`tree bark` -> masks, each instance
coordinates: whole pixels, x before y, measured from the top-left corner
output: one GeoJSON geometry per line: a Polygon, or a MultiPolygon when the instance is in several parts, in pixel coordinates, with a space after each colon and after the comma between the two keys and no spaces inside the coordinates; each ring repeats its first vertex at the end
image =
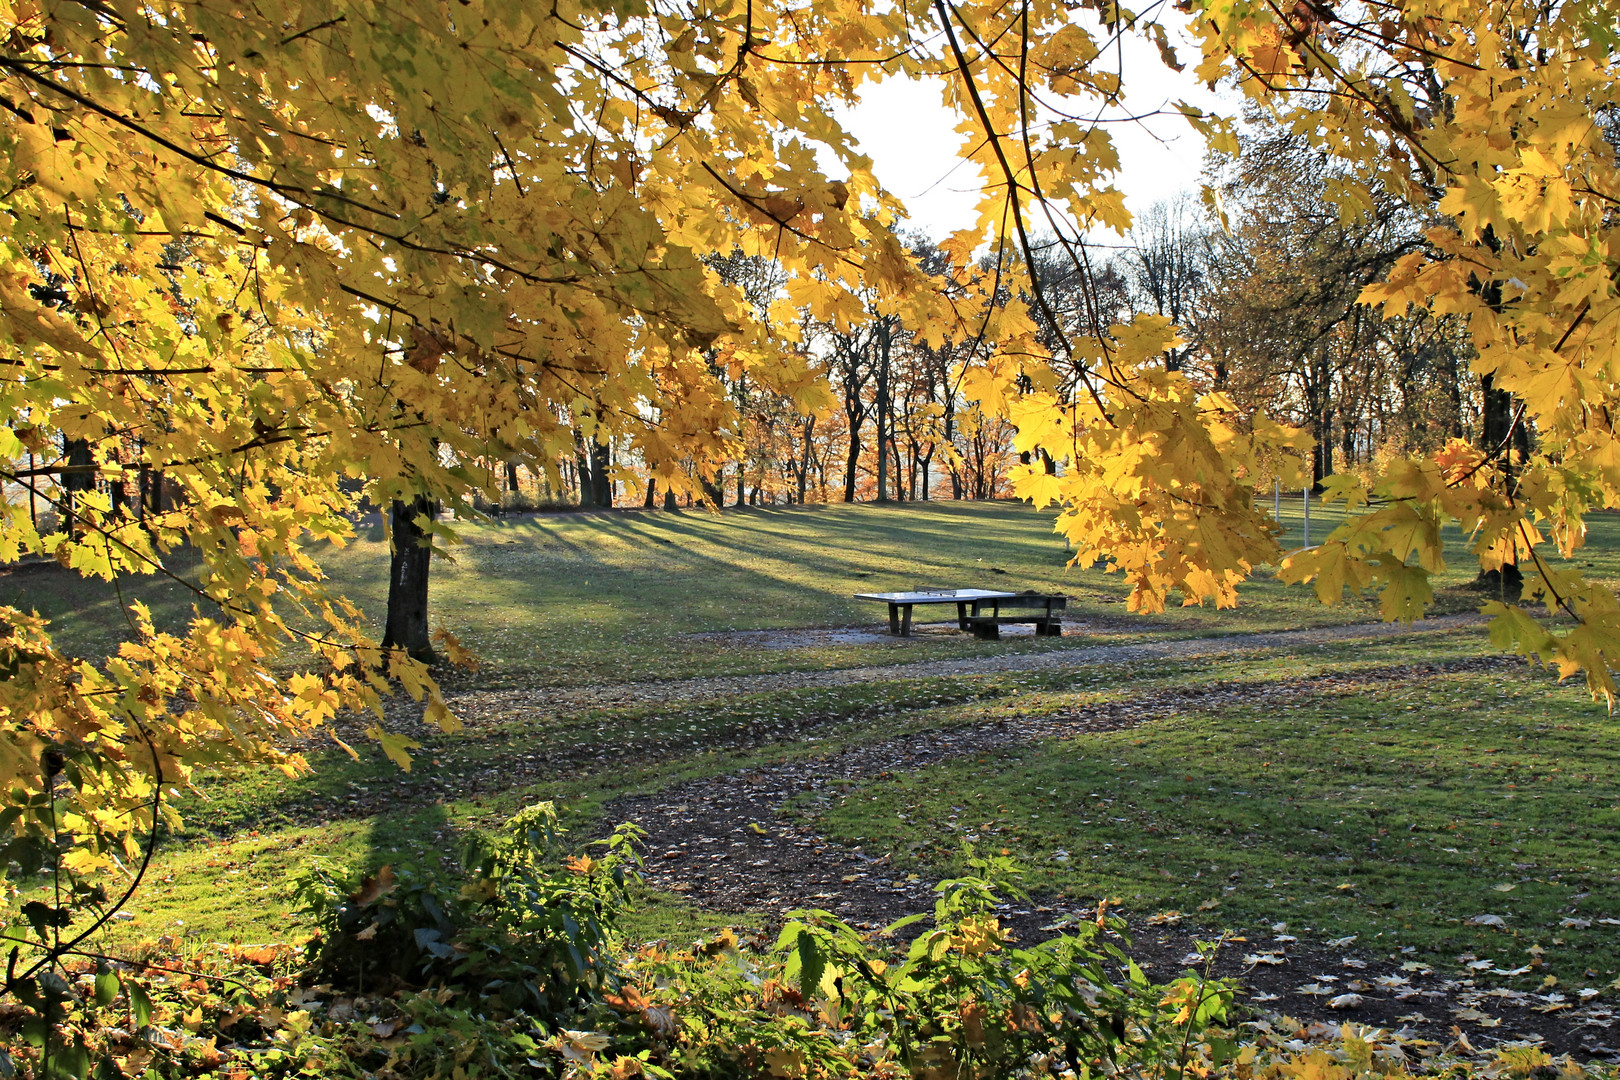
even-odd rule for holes
{"type": "MultiPolygon", "coordinates": [[[[1495,387],[1491,375],[1487,374],[1481,378],[1482,400],[1481,448],[1488,454],[1501,454],[1503,471],[1510,491],[1515,487],[1515,469],[1511,443],[1516,443],[1522,424],[1516,428],[1513,424],[1513,400],[1508,392],[1495,387]]],[[[1516,562],[1503,563],[1499,570],[1481,570],[1478,579],[1479,585],[1495,592],[1506,602],[1516,602],[1522,597],[1523,575],[1516,562]]]]}
{"type": "Polygon", "coordinates": [[[610,463],[609,447],[603,443],[592,440],[590,447],[592,491],[592,502],[596,507],[610,508],[614,505],[613,486],[609,471],[610,463]]]}
{"type": "Polygon", "coordinates": [[[591,505],[593,497],[592,488],[591,471],[582,434],[576,427],[574,431],[575,447],[575,465],[577,496],[577,503],[582,509],[591,505]]]}
{"type": "Polygon", "coordinates": [[[888,458],[893,421],[890,387],[890,361],[892,337],[891,327],[887,317],[882,317],[874,328],[878,357],[875,409],[877,426],[876,445],[877,456],[876,489],[876,502],[890,501],[888,458]]]}
{"type": "Polygon", "coordinates": [[[852,504],[855,500],[855,494],[856,474],[861,446],[859,438],[858,429],[852,426],[850,434],[846,465],[844,492],[844,502],[852,504]]]}
{"type": "Polygon", "coordinates": [[[804,450],[799,471],[797,492],[799,505],[803,505],[806,500],[809,472],[812,464],[813,432],[815,418],[813,415],[805,419],[804,432],[804,450]]]}
{"type": "Polygon", "coordinates": [[[401,648],[414,659],[429,663],[437,659],[431,644],[427,612],[431,550],[427,545],[427,535],[417,522],[420,517],[432,518],[437,509],[435,501],[424,495],[419,495],[410,502],[395,500],[390,508],[392,541],[389,589],[385,629],[382,644],[385,648],[401,648]]]}
{"type": "Polygon", "coordinates": [[[727,481],[724,467],[722,466],[713,479],[702,479],[702,486],[706,499],[718,510],[723,509],[725,505],[726,487],[727,481]]]}
{"type": "Polygon", "coordinates": [[[62,502],[66,512],[61,526],[69,535],[78,536],[81,532],[77,525],[78,493],[94,490],[96,477],[92,469],[94,461],[91,445],[88,440],[63,438],[64,461],[70,470],[62,474],[60,484],[63,494],[62,502]]]}

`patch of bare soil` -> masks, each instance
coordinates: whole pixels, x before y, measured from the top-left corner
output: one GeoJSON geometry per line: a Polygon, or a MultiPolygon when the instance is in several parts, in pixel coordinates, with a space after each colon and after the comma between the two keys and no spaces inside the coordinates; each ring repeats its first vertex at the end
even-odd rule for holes
{"type": "MultiPolygon", "coordinates": [[[[1401,666],[1344,677],[1311,678],[1259,685],[1216,684],[1172,690],[1047,716],[996,718],[976,727],[920,733],[812,760],[742,771],[725,777],[683,784],[654,796],[622,800],[606,808],[608,821],[633,820],[648,831],[648,883],[711,910],[762,913],[773,923],[795,908],[821,908],[862,929],[874,930],[907,914],[932,910],[934,882],[895,867],[892,855],[830,842],[785,806],[796,795],[889,775],[953,757],[995,753],[1024,743],[1127,728],[1186,708],[1252,703],[1258,693],[1270,701],[1356,688],[1371,680],[1416,678],[1437,672],[1499,666],[1505,661],[1486,659],[1436,665],[1401,666]]],[[[1212,973],[1242,980],[1241,1003],[1259,1013],[1279,1012],[1307,1021],[1365,1023],[1448,1045],[1461,1033],[1478,1048],[1523,1039],[1578,1058],[1615,1058],[1612,1009],[1553,993],[1528,993],[1496,984],[1490,963],[1444,971],[1400,953],[1383,955],[1356,948],[1355,940],[1303,940],[1280,927],[1227,939],[1216,952],[1212,973]]],[[[1165,980],[1200,964],[1194,944],[1218,935],[1175,918],[1127,912],[1132,955],[1154,977],[1165,980]]],[[[1003,919],[1022,940],[1037,940],[1095,915],[1089,906],[1060,897],[1005,905],[1003,919]]]]}

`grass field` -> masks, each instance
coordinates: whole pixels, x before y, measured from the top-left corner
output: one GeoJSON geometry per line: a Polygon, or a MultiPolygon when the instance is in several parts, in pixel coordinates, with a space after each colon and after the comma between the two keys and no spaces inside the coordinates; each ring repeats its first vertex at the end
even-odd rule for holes
{"type": "MultiPolygon", "coordinates": [[[[840,505],[748,510],[540,515],[463,524],[453,562],[440,561],[433,570],[429,617],[456,633],[486,661],[479,685],[580,685],[609,680],[686,677],[905,662],[923,646],[934,656],[976,655],[977,645],[951,636],[913,644],[889,640],[827,641],[796,649],[765,648],[727,636],[735,631],[878,626],[885,618],[881,606],[853,599],[853,593],[930,586],[1060,590],[1071,596],[1071,618],[1093,621],[1088,639],[1156,634],[1201,635],[1375,620],[1378,606],[1369,598],[1350,597],[1337,608],[1323,608],[1305,590],[1281,587],[1263,569],[1245,589],[1236,610],[1174,607],[1150,620],[1126,614],[1122,580],[1097,570],[1069,566],[1065,544],[1052,530],[1053,515],[1018,504],[942,502],[881,507],[840,505]]],[[[180,586],[150,578],[126,579],[118,591],[47,568],[0,577],[0,599],[53,618],[60,648],[82,656],[102,656],[127,632],[118,597],[143,599],[171,626],[189,618],[190,596],[180,586]]],[[[322,555],[336,583],[379,619],[386,598],[387,554],[381,526],[369,526],[349,547],[322,555]]],[[[1620,585],[1620,545],[1615,518],[1594,519],[1592,546],[1580,561],[1601,579],[1620,585]]],[[[1476,608],[1461,537],[1453,537],[1454,568],[1440,579],[1436,611],[1476,608]]],[[[1284,503],[1285,546],[1303,539],[1298,498],[1284,503]]],[[[1342,515],[1313,506],[1312,537],[1318,542],[1342,515]]],[[[1010,648],[1066,648],[1072,641],[1008,643],[1010,648]]],[[[186,577],[196,570],[181,553],[173,569],[186,577]]]]}
{"type": "MultiPolygon", "coordinates": [[[[634,680],[796,673],[1374,620],[1370,599],[1329,610],[1261,575],[1235,611],[1176,609],[1147,621],[1126,616],[1118,578],[1067,566],[1049,515],[1008,503],[541,516],[464,526],[455,562],[434,568],[433,612],[484,658],[480,674],[453,678],[469,695],[467,733],[429,738],[407,776],[363,746],[360,761],[317,749],[312,775],[295,781],[259,774],[212,779],[187,797],[188,832],[170,838],[120,935],[180,931],[217,939],[266,940],[300,930],[288,911],[291,875],[312,856],[380,862],[434,861],[455,847],[457,833],[534,798],[560,799],[581,831],[599,827],[612,799],[732,770],[1004,717],[1131,702],[1159,690],[1252,685],[1253,704],[1181,708],[1123,732],[1037,744],[867,781],[831,799],[800,798],[791,809],[832,837],[887,852],[922,874],[950,873],[964,835],[1016,854],[1037,891],[1122,899],[1133,910],[1177,910],[1212,930],[1285,922],[1324,935],[1392,938],[1432,955],[1547,950],[1546,969],[1578,983],[1611,980],[1620,956],[1605,918],[1620,918],[1616,864],[1620,728],[1582,692],[1515,665],[1389,676],[1395,667],[1474,659],[1487,650],[1478,629],[1379,642],[1328,643],[1298,652],[987,675],[907,675],[843,686],[781,684],[757,693],[744,681],[717,696],[640,700],[557,698],[563,691],[634,680]],[[849,594],[927,585],[1060,589],[1071,596],[1070,620],[1090,627],[1060,640],[803,636],[798,647],[776,648],[755,632],[878,626],[884,613],[849,594]],[[1314,679],[1322,686],[1269,697],[1276,685],[1314,679]],[[1468,922],[1482,913],[1501,916],[1502,929],[1468,922]]],[[[52,614],[67,646],[92,656],[122,633],[115,600],[103,586],[47,571],[0,577],[0,598],[52,614]]],[[[379,529],[329,559],[335,577],[363,603],[381,604],[387,561],[379,529]]],[[[660,936],[747,919],[650,896],[636,932],[660,936]]],[[[1620,536],[1604,516],[1581,559],[1599,579],[1620,583],[1620,536]]],[[[1443,609],[1478,606],[1464,569],[1444,579],[1443,609]]],[[[183,619],[177,592],[133,581],[124,589],[183,619]]],[[[1335,521],[1313,507],[1314,540],[1335,521]]]]}
{"type": "Polygon", "coordinates": [[[1301,931],[1414,946],[1429,957],[1469,950],[1523,964],[1537,945],[1563,958],[1551,968],[1567,978],[1613,978],[1620,957],[1608,919],[1620,915],[1620,725],[1578,689],[1554,687],[1517,669],[1416,675],[1391,686],[1376,660],[1420,659],[1410,647],[1332,663],[1322,690],[1280,696],[1262,671],[1230,671],[1250,684],[1253,706],[1185,709],[1141,728],[1036,746],[984,760],[954,762],[855,787],[818,812],[825,833],[902,853],[903,863],[954,864],[960,837],[1008,850],[1027,866],[1039,891],[1122,903],[1134,910],[1185,912],[1206,923],[1250,930],[1281,921],[1301,931]],[[1500,916],[1503,928],[1468,923],[1483,914],[1500,916]]]}

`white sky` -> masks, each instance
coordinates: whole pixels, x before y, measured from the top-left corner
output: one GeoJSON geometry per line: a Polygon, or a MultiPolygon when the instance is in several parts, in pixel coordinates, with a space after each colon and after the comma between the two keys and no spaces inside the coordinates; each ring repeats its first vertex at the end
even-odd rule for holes
{"type": "MultiPolygon", "coordinates": [[[[843,122],[872,160],[878,181],[903,200],[910,212],[910,224],[936,239],[975,224],[974,206],[983,177],[977,167],[963,162],[958,155],[963,138],[953,130],[956,121],[941,103],[940,85],[892,78],[865,90],[860,104],[845,114],[843,122]]],[[[1171,37],[1189,70],[1178,74],[1163,65],[1155,48],[1134,38],[1124,43],[1125,103],[1133,115],[1164,109],[1169,115],[1154,116],[1139,122],[1108,124],[1123,166],[1115,185],[1126,193],[1129,210],[1138,214],[1153,204],[1199,188],[1205,147],[1203,138],[1175,112],[1174,103],[1183,99],[1209,111],[1231,105],[1191,77],[1197,52],[1173,31],[1171,37]]],[[[1093,238],[1105,244],[1114,237],[1107,233],[1093,238]]]]}

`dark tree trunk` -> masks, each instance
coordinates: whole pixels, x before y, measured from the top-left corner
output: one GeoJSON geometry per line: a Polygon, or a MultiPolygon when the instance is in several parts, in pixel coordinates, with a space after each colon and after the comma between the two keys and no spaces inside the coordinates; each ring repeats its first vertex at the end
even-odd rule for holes
{"type": "Polygon", "coordinates": [[[582,436],[576,428],[575,433],[575,465],[577,496],[577,503],[582,508],[591,505],[593,497],[591,471],[582,436]]]}
{"type": "Polygon", "coordinates": [[[844,502],[849,503],[855,502],[855,490],[858,461],[861,447],[857,429],[851,428],[846,464],[844,491],[844,502]]]}
{"type": "Polygon", "coordinates": [[[672,488],[666,488],[664,499],[663,506],[666,511],[675,511],[679,509],[676,493],[672,488]]]}
{"type": "Polygon", "coordinates": [[[80,531],[75,520],[78,507],[78,493],[92,491],[95,485],[94,458],[89,440],[64,438],[63,447],[65,463],[69,470],[61,475],[62,500],[66,513],[62,526],[70,535],[78,535],[80,531]]]}
{"type": "Polygon", "coordinates": [[[436,511],[435,501],[426,496],[419,495],[409,502],[395,500],[391,506],[392,548],[386,622],[382,645],[386,648],[401,648],[414,659],[430,663],[436,659],[431,643],[427,612],[431,550],[427,545],[427,535],[417,523],[420,517],[431,518],[436,511]]]}
{"type": "MultiPolygon", "coordinates": [[[[1515,486],[1515,468],[1510,443],[1517,443],[1522,425],[1515,429],[1513,422],[1513,401],[1509,393],[1494,386],[1492,375],[1482,376],[1482,416],[1481,435],[1482,449],[1488,454],[1500,454],[1510,493],[1515,486]]],[[[1522,595],[1523,575],[1516,562],[1504,563],[1500,570],[1482,570],[1477,581],[1481,586],[1494,592],[1506,602],[1517,602],[1522,595]]]]}
{"type": "Polygon", "coordinates": [[[717,509],[723,509],[725,504],[725,496],[726,478],[723,466],[713,479],[702,479],[702,486],[706,499],[717,509]]]}
{"type": "Polygon", "coordinates": [[[887,316],[879,321],[875,331],[878,354],[878,365],[876,375],[876,397],[875,406],[877,427],[876,444],[877,455],[876,498],[877,502],[885,502],[890,500],[888,459],[893,423],[890,384],[890,362],[892,335],[889,321],[887,316]]]}
{"type": "Polygon", "coordinates": [[[649,509],[655,507],[656,481],[649,477],[644,500],[643,507],[649,509]]]}
{"type": "Polygon", "coordinates": [[[803,505],[806,500],[808,477],[812,462],[813,445],[812,441],[815,416],[806,417],[804,429],[804,450],[799,471],[797,495],[799,504],[803,505]]]}
{"type": "Polygon", "coordinates": [[[519,479],[518,467],[515,462],[507,462],[505,465],[508,491],[514,495],[520,495],[521,491],[519,479]]]}
{"type": "Polygon", "coordinates": [[[609,474],[610,460],[609,447],[605,444],[592,440],[590,447],[592,494],[592,501],[596,507],[610,508],[614,505],[613,492],[613,483],[609,474]]]}

